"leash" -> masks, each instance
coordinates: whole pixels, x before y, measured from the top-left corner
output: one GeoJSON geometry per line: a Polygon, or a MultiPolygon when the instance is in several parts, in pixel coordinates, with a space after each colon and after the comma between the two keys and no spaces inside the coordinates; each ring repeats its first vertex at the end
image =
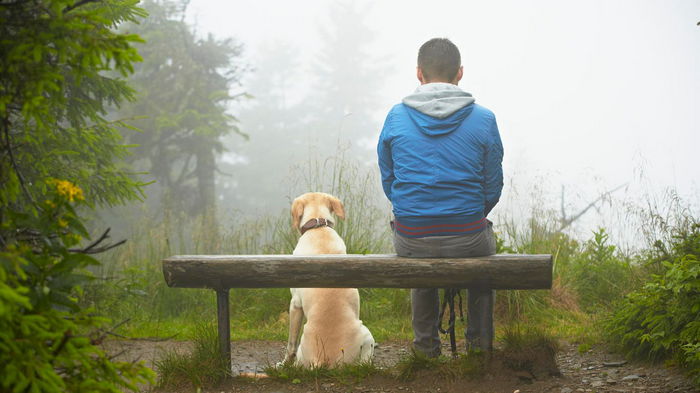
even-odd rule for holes
{"type": "Polygon", "coordinates": [[[443,300],[440,308],[440,312],[438,329],[443,334],[449,333],[452,355],[453,357],[457,357],[457,352],[455,332],[455,322],[456,318],[455,307],[455,297],[458,297],[459,301],[458,305],[461,322],[464,322],[463,307],[463,301],[460,288],[445,288],[443,291],[443,300]],[[442,328],[442,323],[445,311],[447,306],[449,306],[449,316],[448,327],[445,329],[442,328]]]}

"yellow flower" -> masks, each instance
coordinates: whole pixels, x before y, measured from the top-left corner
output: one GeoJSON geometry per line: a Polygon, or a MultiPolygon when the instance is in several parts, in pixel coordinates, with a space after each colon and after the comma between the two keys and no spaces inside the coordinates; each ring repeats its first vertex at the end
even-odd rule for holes
{"type": "Polygon", "coordinates": [[[64,219],[59,219],[58,221],[58,225],[63,228],[64,228],[68,225],[67,221],[63,220],[64,219]]]}
{"type": "Polygon", "coordinates": [[[71,203],[75,200],[84,200],[83,190],[79,187],[69,181],[65,180],[55,179],[51,179],[50,182],[56,185],[57,191],[60,195],[66,197],[71,203]]]}

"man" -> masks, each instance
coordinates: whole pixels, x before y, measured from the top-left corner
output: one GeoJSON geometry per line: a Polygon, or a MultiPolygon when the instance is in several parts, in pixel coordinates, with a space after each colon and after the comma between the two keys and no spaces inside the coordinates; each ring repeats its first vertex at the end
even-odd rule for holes
{"type": "MultiPolygon", "coordinates": [[[[464,257],[490,255],[496,253],[496,244],[491,222],[486,217],[499,200],[503,184],[502,165],[503,150],[495,118],[492,112],[476,103],[472,96],[457,86],[463,75],[459,50],[449,39],[435,38],[422,45],[418,54],[417,77],[421,84],[414,93],[406,97],[389,112],[379,139],[377,149],[384,192],[393,205],[394,221],[394,245],[398,255],[408,257],[464,257]]],[[[439,320],[439,295],[437,289],[424,288],[411,290],[414,349],[432,357],[440,355],[439,320]]],[[[494,292],[488,289],[469,288],[466,337],[468,349],[490,350],[493,337],[493,312],[494,292]]]]}

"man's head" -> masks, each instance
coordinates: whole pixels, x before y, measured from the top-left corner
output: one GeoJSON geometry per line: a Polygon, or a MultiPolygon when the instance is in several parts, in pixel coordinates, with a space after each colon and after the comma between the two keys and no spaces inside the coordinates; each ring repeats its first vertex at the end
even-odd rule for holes
{"type": "Polygon", "coordinates": [[[461,80],[463,72],[461,61],[460,53],[457,47],[447,38],[433,38],[422,45],[419,50],[417,64],[417,76],[421,84],[440,82],[456,84],[461,80]]]}

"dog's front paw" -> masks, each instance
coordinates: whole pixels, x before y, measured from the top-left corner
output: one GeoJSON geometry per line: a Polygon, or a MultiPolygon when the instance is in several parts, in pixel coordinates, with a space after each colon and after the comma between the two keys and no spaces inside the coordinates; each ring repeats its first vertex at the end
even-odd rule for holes
{"type": "Polygon", "coordinates": [[[277,368],[290,364],[291,364],[295,361],[296,357],[296,354],[294,353],[290,354],[286,354],[284,360],[280,362],[279,361],[276,365],[277,368]]]}

